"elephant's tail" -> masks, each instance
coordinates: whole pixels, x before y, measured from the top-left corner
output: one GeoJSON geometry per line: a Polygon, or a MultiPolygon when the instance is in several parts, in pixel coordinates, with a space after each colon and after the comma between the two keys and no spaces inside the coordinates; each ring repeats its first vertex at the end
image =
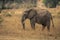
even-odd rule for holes
{"type": "Polygon", "coordinates": [[[51,16],[52,26],[54,29],[54,24],[52,15],[51,16]]]}

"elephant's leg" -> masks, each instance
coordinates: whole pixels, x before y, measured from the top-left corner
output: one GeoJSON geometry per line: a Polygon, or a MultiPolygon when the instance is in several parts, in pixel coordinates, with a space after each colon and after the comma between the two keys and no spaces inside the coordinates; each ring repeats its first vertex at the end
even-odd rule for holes
{"type": "Polygon", "coordinates": [[[50,22],[51,21],[47,22],[47,29],[50,33],[50,22]]]}
{"type": "Polygon", "coordinates": [[[25,23],[22,23],[23,27],[24,31],[25,29],[25,23]]]}
{"type": "Polygon", "coordinates": [[[42,24],[42,28],[43,26],[42,31],[45,29],[46,25],[47,24],[42,24]]]}
{"type": "Polygon", "coordinates": [[[35,20],[31,19],[30,22],[32,29],[36,30],[35,29],[35,20]]]}
{"type": "Polygon", "coordinates": [[[48,35],[51,36],[52,36],[51,32],[50,31],[50,22],[47,22],[47,23],[48,35]]]}

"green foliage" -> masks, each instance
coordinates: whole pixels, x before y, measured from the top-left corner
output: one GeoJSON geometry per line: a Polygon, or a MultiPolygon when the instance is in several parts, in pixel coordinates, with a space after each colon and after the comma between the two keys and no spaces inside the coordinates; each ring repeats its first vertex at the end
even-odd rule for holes
{"type": "Polygon", "coordinates": [[[53,8],[55,8],[57,5],[59,1],[57,0],[43,0],[43,4],[44,3],[46,7],[53,8]]]}
{"type": "Polygon", "coordinates": [[[37,0],[0,0],[0,8],[3,9],[11,9],[16,8],[14,9],[19,8],[20,8],[22,4],[27,3],[29,6],[29,3],[34,5],[33,6],[33,7],[36,6],[37,2],[36,4],[37,0]]]}
{"type": "Polygon", "coordinates": [[[0,15],[0,26],[2,24],[3,20],[3,19],[0,15]]]}
{"type": "Polygon", "coordinates": [[[60,2],[57,4],[60,5],[60,2]]]}
{"type": "Polygon", "coordinates": [[[12,15],[12,13],[10,12],[3,12],[3,14],[2,12],[3,16],[7,17],[11,17],[12,15]]]}
{"type": "Polygon", "coordinates": [[[10,17],[12,16],[10,13],[8,13],[6,14],[4,15],[10,17]]]}

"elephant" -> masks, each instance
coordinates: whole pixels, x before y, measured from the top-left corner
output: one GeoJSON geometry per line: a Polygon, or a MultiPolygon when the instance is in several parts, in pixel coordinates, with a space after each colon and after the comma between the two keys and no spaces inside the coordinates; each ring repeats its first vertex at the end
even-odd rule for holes
{"type": "Polygon", "coordinates": [[[31,20],[30,21],[30,22],[32,29],[36,30],[35,29],[35,23],[41,24],[43,26],[42,30],[46,29],[44,28],[47,27],[47,30],[50,31],[50,21],[51,21],[54,28],[53,18],[51,14],[48,10],[44,9],[40,9],[39,11],[35,9],[32,8],[32,9],[27,10],[23,12],[25,14],[23,14],[21,22],[22,22],[23,28],[24,29],[25,29],[25,25],[24,21],[27,19],[31,20]]]}

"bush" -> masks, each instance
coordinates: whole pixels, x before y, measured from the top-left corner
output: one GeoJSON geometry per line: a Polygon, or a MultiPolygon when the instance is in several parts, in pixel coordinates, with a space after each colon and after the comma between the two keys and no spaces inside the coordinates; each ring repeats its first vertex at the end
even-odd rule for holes
{"type": "Polygon", "coordinates": [[[9,12],[10,13],[5,12],[2,14],[7,17],[11,17],[13,15],[9,12]]]}
{"type": "Polygon", "coordinates": [[[0,27],[2,25],[3,19],[0,15],[0,27]]]}
{"type": "Polygon", "coordinates": [[[13,16],[9,13],[8,13],[4,16],[8,16],[10,17],[13,16]]]}
{"type": "Polygon", "coordinates": [[[43,0],[43,2],[47,8],[48,7],[51,8],[55,8],[57,6],[58,0],[43,0]]]}
{"type": "Polygon", "coordinates": [[[57,4],[60,5],[60,2],[57,4]]]}

